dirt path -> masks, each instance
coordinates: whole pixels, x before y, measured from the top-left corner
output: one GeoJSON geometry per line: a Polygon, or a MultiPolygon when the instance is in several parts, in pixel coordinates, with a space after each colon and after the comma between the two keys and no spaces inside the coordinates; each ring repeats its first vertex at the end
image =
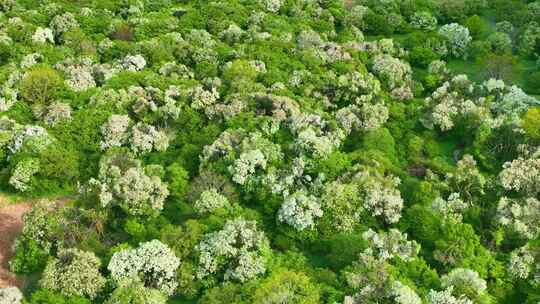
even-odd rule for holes
{"type": "Polygon", "coordinates": [[[22,282],[18,280],[13,274],[9,272],[9,266],[8,262],[13,254],[12,249],[13,242],[18,234],[21,232],[23,226],[22,215],[31,208],[31,203],[21,203],[19,204],[9,205],[5,207],[0,207],[0,288],[16,285],[21,287],[22,282]]]}

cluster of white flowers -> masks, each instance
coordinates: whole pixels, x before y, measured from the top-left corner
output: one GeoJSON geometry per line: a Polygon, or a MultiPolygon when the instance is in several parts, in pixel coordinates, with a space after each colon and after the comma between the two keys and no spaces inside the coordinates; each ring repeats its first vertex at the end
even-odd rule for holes
{"type": "Polygon", "coordinates": [[[72,109],[68,104],[59,102],[55,102],[48,106],[45,111],[43,118],[45,123],[50,126],[53,126],[60,122],[65,121],[69,121],[71,118],[72,109]]]}
{"type": "MultiPolygon", "coordinates": [[[[23,215],[23,220],[24,224],[22,232],[22,236],[29,238],[36,242],[37,245],[48,253],[49,253],[57,237],[57,232],[54,228],[58,222],[58,214],[55,208],[54,203],[48,200],[40,200],[33,204],[32,209],[23,215]]],[[[18,246],[18,242],[16,242],[16,247],[18,246]]]]}
{"type": "Polygon", "coordinates": [[[500,113],[506,114],[512,117],[517,117],[528,109],[530,105],[537,104],[536,98],[535,98],[526,94],[522,89],[514,85],[509,87],[501,99],[493,103],[492,108],[495,112],[500,113]]]}
{"type": "Polygon", "coordinates": [[[354,105],[350,105],[337,111],[335,115],[337,121],[344,130],[348,133],[355,130],[374,130],[379,128],[388,120],[389,116],[388,108],[382,103],[373,104],[369,103],[364,103],[359,106],[354,105]]]}
{"type": "Polygon", "coordinates": [[[49,42],[53,44],[54,44],[54,36],[53,32],[50,28],[46,28],[38,27],[35,32],[32,36],[32,41],[35,43],[44,43],[49,42]]]}
{"type": "MultiPolygon", "coordinates": [[[[535,261],[535,250],[528,244],[515,250],[511,253],[509,262],[507,268],[508,272],[513,276],[517,278],[523,279],[527,279],[532,274],[536,271],[536,273],[534,276],[537,284],[540,284],[540,268],[537,261],[535,261]]],[[[540,250],[536,247],[536,256],[540,257],[540,250]]]]}
{"type": "Polygon", "coordinates": [[[23,295],[21,291],[16,287],[3,287],[5,288],[0,288],[0,303],[7,304],[18,304],[22,303],[23,297],[23,295]]]}
{"type": "Polygon", "coordinates": [[[17,82],[24,76],[20,71],[15,71],[10,74],[7,80],[3,84],[0,88],[0,112],[6,111],[18,101],[18,90],[16,87],[17,82]]]}
{"type": "Polygon", "coordinates": [[[410,65],[406,62],[405,62],[386,54],[378,55],[374,60],[373,65],[373,70],[376,75],[387,85],[390,90],[405,86],[409,86],[412,78],[412,70],[410,65]]]}
{"type": "Polygon", "coordinates": [[[239,158],[235,161],[233,165],[229,167],[229,170],[233,176],[233,181],[241,185],[244,185],[250,177],[254,175],[257,168],[259,167],[265,170],[267,163],[267,161],[264,154],[259,149],[255,149],[242,153],[239,158]]]}
{"type": "Polygon", "coordinates": [[[415,258],[420,249],[420,245],[413,240],[408,242],[407,238],[407,234],[403,234],[398,230],[393,228],[386,232],[377,233],[370,229],[366,231],[362,234],[362,238],[369,242],[369,247],[365,252],[375,256],[379,259],[385,260],[395,258],[393,257],[398,257],[406,261],[408,261],[415,258]]]}
{"type": "Polygon", "coordinates": [[[14,154],[20,151],[23,147],[38,152],[53,142],[53,139],[42,126],[28,125],[21,126],[14,121],[6,117],[4,117],[0,119],[0,134],[6,134],[6,138],[4,142],[9,144],[7,147],[10,153],[14,154]]]}
{"type": "Polygon", "coordinates": [[[136,86],[130,86],[127,92],[128,99],[133,100],[132,110],[139,116],[144,117],[145,114],[150,113],[157,113],[161,119],[171,118],[172,119],[177,119],[181,112],[182,105],[180,101],[182,93],[177,86],[169,86],[164,92],[160,89],[153,87],[144,88],[136,86]]]}
{"type": "Polygon", "coordinates": [[[178,284],[176,280],[176,271],[180,265],[180,261],[169,247],[158,240],[153,240],[148,242],[142,243],[136,249],[124,249],[113,254],[107,268],[111,273],[112,278],[118,285],[127,280],[141,279],[144,282],[146,287],[155,288],[167,295],[172,295],[178,284]]]}
{"type": "Polygon", "coordinates": [[[453,287],[451,286],[442,291],[429,290],[428,299],[428,304],[474,304],[474,302],[462,295],[456,298],[453,294],[453,287]]]}
{"type": "Polygon", "coordinates": [[[299,151],[304,152],[316,158],[324,158],[328,157],[341,142],[343,134],[339,134],[335,133],[326,134],[319,129],[313,127],[309,127],[304,129],[299,132],[295,141],[296,147],[299,151]]]}
{"type": "Polygon", "coordinates": [[[239,218],[240,219],[230,220],[226,222],[222,230],[206,235],[196,248],[200,252],[199,259],[199,269],[196,276],[200,279],[216,273],[221,269],[225,269],[224,280],[237,280],[241,282],[245,282],[256,277],[266,271],[266,261],[264,256],[269,247],[268,241],[263,232],[258,230],[254,221],[249,221],[239,218]]]}
{"type": "Polygon", "coordinates": [[[426,127],[433,128],[433,126],[437,126],[443,131],[448,131],[454,127],[454,121],[458,116],[473,113],[477,113],[482,110],[468,97],[473,91],[473,85],[468,79],[466,75],[458,75],[446,82],[440,87],[435,90],[431,96],[425,99],[428,110],[428,118],[422,121],[426,127]]]}
{"type": "Polygon", "coordinates": [[[121,65],[125,70],[133,72],[140,71],[144,69],[147,63],[145,59],[142,55],[138,54],[136,55],[128,55],[121,60],[121,65]]]}
{"type": "Polygon", "coordinates": [[[191,101],[191,107],[196,110],[202,110],[206,112],[212,106],[218,101],[220,96],[218,91],[214,87],[210,90],[205,90],[202,86],[198,85],[200,86],[196,86],[189,90],[188,94],[191,101]]]}
{"type": "Polygon", "coordinates": [[[454,193],[450,194],[446,200],[440,197],[436,198],[432,203],[432,207],[434,211],[442,215],[444,218],[460,222],[462,219],[462,212],[469,207],[469,204],[465,203],[461,198],[459,193],[454,193]]]}
{"type": "Polygon", "coordinates": [[[119,154],[112,154],[114,155],[104,157],[100,163],[99,175],[97,180],[92,178],[89,182],[90,187],[96,191],[102,206],[106,207],[113,204],[118,205],[124,209],[127,213],[134,215],[152,215],[162,210],[164,202],[169,194],[166,184],[162,182],[160,178],[156,176],[149,176],[145,173],[138,160],[134,160],[127,155],[119,154]]]}
{"type": "Polygon", "coordinates": [[[164,151],[168,149],[169,143],[169,139],[166,133],[157,129],[153,126],[140,122],[133,126],[131,130],[130,143],[131,150],[137,153],[142,153],[151,152],[152,150],[159,151],[164,151]]]}
{"type": "Polygon", "coordinates": [[[30,190],[30,182],[32,177],[39,171],[40,165],[39,160],[35,158],[27,158],[18,162],[12,172],[8,182],[14,188],[18,191],[24,192],[30,190]]]}
{"type": "Polygon", "coordinates": [[[453,173],[447,173],[445,177],[446,182],[452,190],[460,193],[462,197],[468,201],[471,200],[474,194],[484,194],[484,188],[486,181],[484,176],[480,172],[473,157],[469,154],[465,154],[462,159],[457,162],[457,166],[453,173]]]}
{"type": "Polygon", "coordinates": [[[361,104],[372,101],[373,99],[381,93],[381,85],[379,80],[372,73],[355,71],[347,74],[341,75],[337,78],[336,89],[336,96],[333,98],[337,100],[355,101],[356,104],[361,104]]]}
{"type": "Polygon", "coordinates": [[[361,189],[363,200],[363,205],[366,210],[370,211],[373,216],[380,216],[388,223],[394,223],[398,222],[401,216],[401,211],[403,207],[403,200],[399,191],[397,188],[400,183],[400,179],[393,176],[369,176],[369,173],[360,173],[361,185],[361,189]]]}
{"type": "Polygon", "coordinates": [[[529,158],[527,159],[519,157],[511,162],[507,162],[503,165],[503,169],[499,174],[499,179],[502,186],[507,190],[511,190],[532,195],[540,192],[540,159],[536,158],[529,158]]]}
{"type": "Polygon", "coordinates": [[[509,226],[510,228],[521,236],[528,239],[533,239],[538,236],[540,236],[540,201],[533,197],[531,197],[524,199],[511,199],[503,196],[499,201],[497,209],[497,215],[499,223],[504,226],[509,226]]]}
{"type": "Polygon", "coordinates": [[[408,286],[403,284],[399,280],[392,283],[392,288],[391,292],[393,299],[396,304],[422,304],[422,300],[414,290],[408,286]]]}
{"type": "Polygon", "coordinates": [[[216,209],[223,208],[229,205],[229,202],[227,198],[218,192],[215,188],[211,188],[202,192],[198,200],[194,203],[194,207],[197,212],[201,214],[205,213],[209,213],[216,209]]]}
{"type": "Polygon", "coordinates": [[[506,86],[503,80],[493,78],[487,79],[489,80],[484,81],[483,85],[488,92],[491,93],[496,92],[500,92],[504,90],[506,86]]]}
{"type": "Polygon", "coordinates": [[[43,55],[42,55],[39,53],[32,53],[23,57],[21,61],[20,65],[22,69],[26,69],[35,65],[43,60],[43,55]]]}
{"type": "Polygon", "coordinates": [[[451,23],[443,26],[438,30],[439,34],[447,39],[448,44],[448,48],[451,54],[456,57],[466,57],[468,47],[472,39],[469,32],[468,28],[456,23],[451,23]]]}
{"type": "Polygon", "coordinates": [[[323,213],[318,198],[305,192],[306,191],[299,190],[291,195],[287,196],[278,212],[278,221],[287,223],[300,231],[305,229],[314,227],[316,218],[322,217],[323,213]]]}
{"type": "Polygon", "coordinates": [[[456,293],[460,295],[465,294],[471,296],[467,293],[472,293],[472,296],[477,296],[483,293],[487,289],[487,285],[486,281],[479,277],[478,273],[470,269],[464,268],[455,268],[449,273],[441,277],[441,284],[443,288],[447,288],[452,287],[456,293]]]}
{"type": "Polygon", "coordinates": [[[153,126],[140,122],[130,127],[130,121],[131,121],[127,115],[112,115],[106,123],[101,127],[101,131],[103,138],[101,142],[101,147],[103,150],[128,144],[134,153],[144,153],[154,151],[165,151],[168,147],[169,143],[169,139],[167,135],[164,131],[158,130],[153,126]]]}
{"type": "Polygon", "coordinates": [[[437,25],[437,18],[435,17],[430,13],[426,11],[423,11],[419,12],[415,12],[411,17],[410,25],[415,29],[432,31],[436,29],[437,25]]]}
{"type": "Polygon", "coordinates": [[[96,82],[93,76],[93,64],[91,58],[84,58],[79,62],[75,62],[71,59],[66,60],[55,65],[55,69],[56,68],[62,71],[66,74],[67,78],[65,81],[68,86],[73,90],[77,92],[85,91],[91,88],[96,87],[96,82]]]}
{"type": "Polygon", "coordinates": [[[102,139],[100,145],[103,150],[114,147],[119,147],[123,145],[129,137],[128,130],[130,123],[130,119],[128,115],[111,115],[106,123],[101,127],[102,139]]]}
{"type": "Polygon", "coordinates": [[[228,42],[229,43],[235,43],[241,41],[241,40],[245,33],[239,26],[233,23],[234,24],[230,24],[228,28],[222,31],[219,35],[219,37],[223,40],[228,42]]]}
{"type": "Polygon", "coordinates": [[[73,14],[69,12],[67,12],[61,15],[56,15],[51,21],[49,26],[57,37],[60,37],[65,33],[75,28],[79,27],[79,25],[73,14]]]}
{"type": "Polygon", "coordinates": [[[449,74],[450,72],[445,61],[439,60],[435,60],[431,62],[430,63],[428,67],[428,72],[429,74],[445,76],[449,74]]]}
{"type": "Polygon", "coordinates": [[[261,0],[261,4],[263,5],[266,10],[272,13],[277,13],[282,5],[283,0],[261,0]]]}
{"type": "Polygon", "coordinates": [[[62,293],[67,296],[85,296],[94,299],[100,291],[105,286],[106,280],[99,271],[101,263],[98,257],[92,252],[82,251],[73,247],[72,249],[61,249],[58,254],[58,258],[49,261],[44,271],[40,283],[41,287],[62,293]]]}
{"type": "Polygon", "coordinates": [[[175,62],[167,62],[163,64],[159,70],[160,74],[171,78],[174,79],[184,78],[185,79],[193,79],[195,75],[194,75],[193,71],[190,70],[190,68],[183,64],[179,64],[175,62]]]}

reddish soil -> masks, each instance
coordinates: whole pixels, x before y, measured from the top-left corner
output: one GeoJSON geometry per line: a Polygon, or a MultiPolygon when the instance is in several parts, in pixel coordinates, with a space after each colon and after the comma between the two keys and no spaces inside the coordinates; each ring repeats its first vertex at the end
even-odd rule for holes
{"type": "Polygon", "coordinates": [[[9,266],[8,262],[13,254],[13,243],[18,234],[21,232],[23,226],[22,215],[31,208],[31,203],[22,203],[20,204],[16,204],[3,207],[0,206],[0,288],[15,285],[21,287],[22,281],[18,280],[15,275],[9,272],[9,266]]]}

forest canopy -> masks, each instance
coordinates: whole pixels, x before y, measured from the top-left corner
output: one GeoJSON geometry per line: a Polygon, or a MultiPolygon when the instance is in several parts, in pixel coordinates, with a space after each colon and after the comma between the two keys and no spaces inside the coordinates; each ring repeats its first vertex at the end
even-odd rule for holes
{"type": "Polygon", "coordinates": [[[540,0],[229,0],[0,0],[0,192],[11,197],[36,201],[24,217],[24,227],[16,239],[9,269],[24,281],[23,287],[0,287],[0,304],[163,304],[167,303],[358,304],[362,303],[445,304],[540,303],[540,0]]]}

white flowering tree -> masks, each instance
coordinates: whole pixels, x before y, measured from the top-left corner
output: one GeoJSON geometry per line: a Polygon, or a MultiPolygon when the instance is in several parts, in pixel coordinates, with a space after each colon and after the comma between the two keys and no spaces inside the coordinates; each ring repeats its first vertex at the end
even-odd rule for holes
{"type": "Polygon", "coordinates": [[[208,276],[214,276],[219,275],[223,271],[223,279],[245,282],[254,278],[262,274],[266,271],[266,261],[270,250],[268,241],[264,233],[256,228],[256,222],[239,218],[234,220],[230,220],[226,222],[222,230],[207,234],[202,241],[198,244],[196,248],[199,253],[199,265],[197,273],[197,278],[202,279],[208,276]]]}
{"type": "Polygon", "coordinates": [[[499,180],[502,186],[505,190],[518,192],[527,195],[534,195],[540,192],[540,159],[536,158],[524,158],[520,157],[510,162],[506,162],[503,166],[503,170],[499,174],[499,180]]]}
{"type": "Polygon", "coordinates": [[[89,182],[90,191],[96,194],[102,207],[114,206],[115,205],[120,207],[129,214],[136,215],[154,215],[158,213],[163,209],[163,205],[169,193],[167,186],[158,176],[148,176],[139,161],[132,158],[128,155],[124,155],[120,153],[104,156],[100,162],[99,174],[97,179],[92,178],[89,182]]]}
{"type": "Polygon", "coordinates": [[[376,56],[374,59],[373,64],[373,70],[376,75],[386,84],[389,90],[393,90],[402,87],[409,86],[412,79],[412,70],[409,64],[405,62],[386,54],[376,56]]]}
{"type": "Polygon", "coordinates": [[[464,295],[458,296],[457,297],[453,295],[453,287],[451,286],[446,289],[441,291],[430,290],[427,299],[429,304],[473,304],[473,302],[464,295]]]}
{"type": "Polygon", "coordinates": [[[524,280],[530,279],[533,285],[540,286],[540,268],[539,264],[540,260],[540,247],[537,245],[527,244],[519,248],[518,248],[511,252],[508,264],[507,265],[507,271],[512,277],[517,278],[524,280]]]}
{"type": "Polygon", "coordinates": [[[316,219],[321,217],[323,214],[318,198],[303,191],[300,190],[286,197],[277,215],[278,221],[286,223],[300,231],[314,227],[316,219]]]}
{"type": "Polygon", "coordinates": [[[99,271],[101,265],[100,261],[93,252],[87,252],[73,248],[59,250],[58,257],[50,261],[45,268],[40,284],[43,288],[58,291],[67,296],[71,296],[75,295],[88,297],[94,299],[100,291],[105,285],[106,280],[99,271]]]}
{"type": "Polygon", "coordinates": [[[455,57],[466,57],[469,45],[472,40],[468,28],[465,27],[456,23],[451,23],[443,26],[439,29],[438,33],[442,36],[447,40],[447,44],[450,54],[455,57]]]}
{"type": "Polygon", "coordinates": [[[8,287],[0,288],[0,303],[7,304],[21,304],[24,298],[22,293],[19,289],[19,288],[12,286],[14,287],[8,287]]]}
{"type": "Polygon", "coordinates": [[[194,203],[194,207],[197,212],[201,214],[210,213],[215,210],[221,208],[225,208],[230,206],[228,199],[214,188],[212,188],[203,191],[200,195],[199,199],[194,203]]]}
{"type": "Polygon", "coordinates": [[[450,194],[446,200],[438,196],[432,203],[432,209],[441,215],[446,219],[452,220],[454,221],[461,222],[462,218],[462,212],[467,209],[470,205],[462,200],[459,193],[454,192],[450,194]]]}
{"type": "Polygon", "coordinates": [[[420,245],[413,240],[408,242],[407,238],[407,234],[402,234],[398,229],[391,229],[387,232],[381,232],[377,233],[370,229],[362,233],[362,238],[368,242],[369,246],[365,253],[373,255],[379,259],[384,260],[391,259],[395,257],[398,257],[406,261],[408,261],[415,258],[420,249],[420,245]]]}
{"type": "Polygon", "coordinates": [[[403,200],[397,187],[400,183],[400,179],[391,175],[386,175],[374,170],[367,169],[361,171],[354,176],[354,181],[359,184],[361,196],[363,202],[363,206],[373,217],[381,217],[385,223],[397,223],[401,217],[401,211],[403,207],[403,200]]]}
{"type": "Polygon", "coordinates": [[[456,169],[452,172],[446,174],[446,182],[452,190],[459,193],[461,197],[467,201],[469,201],[474,197],[484,194],[484,187],[486,183],[485,177],[481,174],[473,157],[469,154],[465,154],[462,159],[458,161],[456,169]]]}
{"type": "MultiPolygon", "coordinates": [[[[124,249],[117,252],[113,255],[107,267],[111,274],[112,280],[122,288],[126,282],[141,280],[145,288],[157,289],[166,295],[172,295],[177,287],[176,274],[177,270],[180,265],[180,261],[169,247],[157,240],[153,240],[148,242],[142,243],[135,249],[124,249]]],[[[142,288],[142,286],[135,285],[134,288],[142,288]]]]}
{"type": "Polygon", "coordinates": [[[487,284],[485,280],[480,277],[478,273],[470,269],[464,268],[455,268],[449,273],[441,277],[441,284],[443,288],[452,288],[452,294],[457,297],[464,296],[470,299],[474,300],[484,297],[487,288],[487,284]]]}
{"type": "Polygon", "coordinates": [[[516,232],[521,237],[528,239],[533,239],[540,236],[540,201],[533,197],[529,197],[524,199],[513,199],[505,197],[502,197],[499,201],[497,208],[497,215],[498,221],[502,226],[506,227],[511,231],[516,232]]]}

